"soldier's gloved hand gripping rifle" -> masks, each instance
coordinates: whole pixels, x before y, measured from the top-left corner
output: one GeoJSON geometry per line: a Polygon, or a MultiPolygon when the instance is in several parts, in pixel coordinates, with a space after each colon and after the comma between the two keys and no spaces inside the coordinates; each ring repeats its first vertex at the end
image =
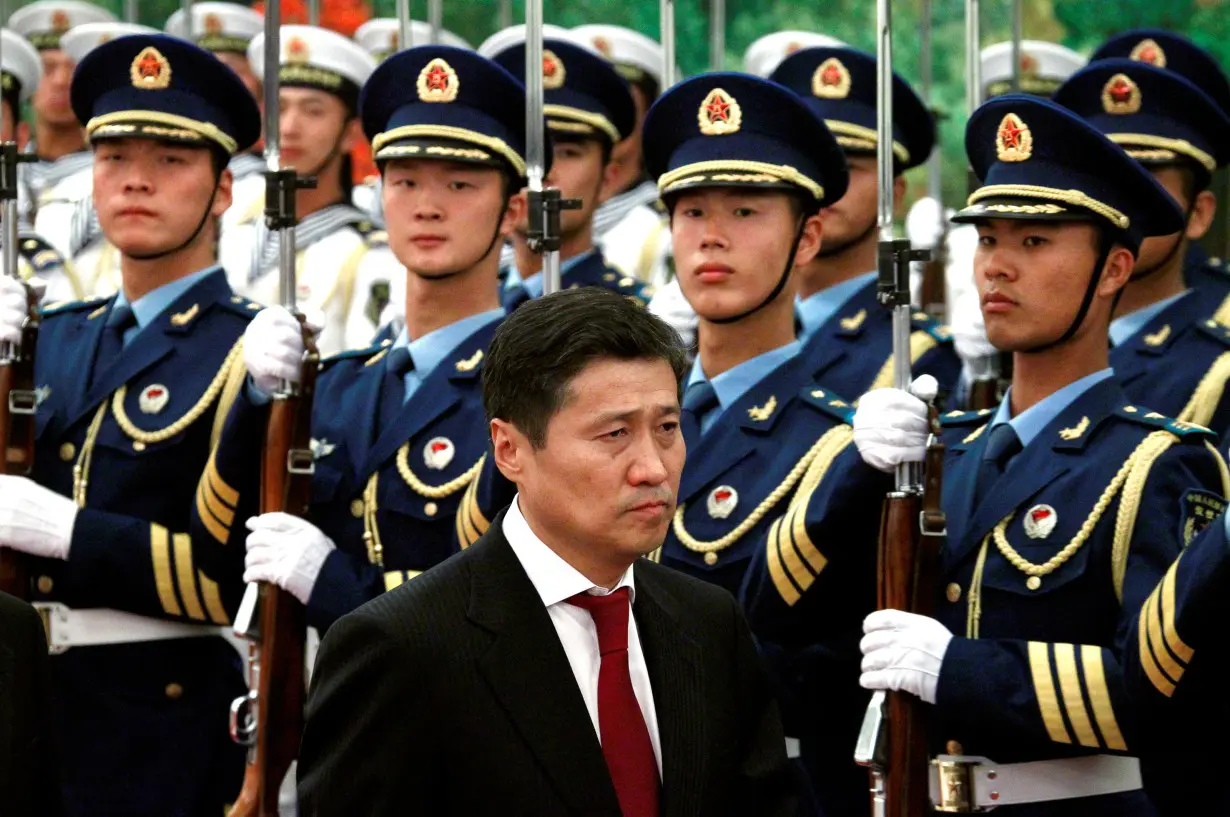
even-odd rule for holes
{"type": "MultiPolygon", "coordinates": [[[[232,703],[231,732],[236,741],[248,747],[248,762],[241,793],[230,813],[231,817],[277,817],[279,791],[293,761],[297,758],[304,723],[306,614],[302,604],[288,592],[267,582],[248,586],[234,625],[237,634],[250,639],[249,694],[232,703]]],[[[314,467],[310,446],[310,425],[313,393],[320,360],[313,335],[296,306],[295,231],[297,220],[295,200],[297,190],[315,186],[315,179],[298,177],[293,169],[280,169],[279,140],[280,0],[267,0],[265,23],[264,75],[266,186],[265,219],[270,232],[279,235],[279,291],[281,304],[300,319],[305,350],[298,383],[283,383],[272,399],[261,465],[261,513],[283,512],[306,517],[314,467]]]]}
{"type": "MultiPolygon", "coordinates": [[[[926,615],[930,613],[940,546],[946,530],[940,503],[943,454],[936,407],[930,407],[932,436],[927,449],[924,482],[917,463],[906,463],[897,467],[895,490],[885,498],[878,553],[877,609],[898,609],[926,615]]],[[[855,751],[855,761],[871,770],[873,817],[921,817],[930,811],[928,744],[925,732],[928,704],[906,693],[877,691],[871,699],[855,751]]],[[[908,390],[911,383],[910,333],[911,317],[909,277],[910,261],[927,261],[929,253],[911,249],[908,239],[895,239],[893,221],[892,80],[891,0],[877,0],[877,125],[879,258],[878,300],[893,310],[893,360],[895,388],[908,390]]]]}

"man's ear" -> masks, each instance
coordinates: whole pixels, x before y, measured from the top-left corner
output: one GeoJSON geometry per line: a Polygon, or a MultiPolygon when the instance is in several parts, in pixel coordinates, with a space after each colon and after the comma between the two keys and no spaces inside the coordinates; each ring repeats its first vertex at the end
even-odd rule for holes
{"type": "Polygon", "coordinates": [[[225,168],[219,176],[214,200],[211,211],[214,216],[220,216],[233,204],[233,175],[231,169],[225,168]]]}
{"type": "Polygon", "coordinates": [[[1213,224],[1217,209],[1217,196],[1211,191],[1205,190],[1196,195],[1185,233],[1187,238],[1194,241],[1203,238],[1213,224]]]}
{"type": "Polygon", "coordinates": [[[519,224],[524,223],[528,206],[527,196],[524,190],[512,195],[500,223],[500,236],[506,238],[512,235],[519,224]]]}
{"type": "Polygon", "coordinates": [[[523,434],[510,422],[497,418],[490,421],[490,430],[495,464],[503,476],[511,482],[518,484],[523,478],[525,459],[530,453],[531,446],[527,437],[523,434]]]}
{"type": "Polygon", "coordinates": [[[1099,295],[1106,296],[1112,296],[1128,284],[1136,263],[1136,257],[1124,247],[1116,245],[1109,254],[1104,268],[1102,277],[1097,289],[1099,295]]]}
{"type": "Polygon", "coordinates": [[[805,223],[802,235],[800,239],[793,263],[796,268],[806,265],[816,258],[822,246],[823,224],[819,213],[809,217],[805,223]]]}
{"type": "Polygon", "coordinates": [[[364,139],[361,122],[358,117],[353,117],[348,120],[343,132],[340,142],[340,152],[350,154],[364,139]]]}

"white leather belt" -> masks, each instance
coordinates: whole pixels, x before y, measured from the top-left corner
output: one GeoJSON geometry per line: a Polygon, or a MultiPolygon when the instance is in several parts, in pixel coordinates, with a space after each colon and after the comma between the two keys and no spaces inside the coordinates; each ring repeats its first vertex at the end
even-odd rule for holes
{"type": "Polygon", "coordinates": [[[157,619],[107,608],[72,609],[58,602],[35,602],[33,605],[42,618],[51,655],[60,654],[71,648],[200,637],[219,636],[225,638],[244,656],[248,655],[247,642],[234,635],[230,627],[202,625],[157,619]]]}
{"type": "Polygon", "coordinates": [[[1008,764],[997,764],[985,757],[941,755],[932,762],[930,780],[932,801],[938,811],[952,813],[985,811],[1001,806],[1038,803],[1127,792],[1140,789],[1142,785],[1139,760],[1133,757],[1103,755],[1008,764]]]}

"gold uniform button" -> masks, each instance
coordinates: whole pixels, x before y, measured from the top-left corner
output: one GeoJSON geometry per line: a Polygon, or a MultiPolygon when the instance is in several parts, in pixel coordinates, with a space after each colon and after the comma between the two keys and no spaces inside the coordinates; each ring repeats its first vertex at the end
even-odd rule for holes
{"type": "Polygon", "coordinates": [[[138,440],[133,442],[132,446],[134,451],[139,452],[143,452],[146,448],[146,444],[143,442],[138,440]]]}
{"type": "Polygon", "coordinates": [[[71,462],[77,452],[74,444],[70,442],[67,442],[62,444],[59,450],[60,459],[64,462],[71,462]]]}
{"type": "Polygon", "coordinates": [[[961,588],[959,584],[955,583],[951,583],[947,585],[946,592],[946,598],[951,603],[957,603],[961,597],[961,588]]]}
{"type": "Polygon", "coordinates": [[[43,575],[38,578],[36,583],[38,591],[43,594],[49,594],[53,588],[53,579],[49,576],[43,575]]]}
{"type": "Polygon", "coordinates": [[[711,566],[715,565],[718,561],[718,554],[715,552],[707,552],[704,556],[704,561],[707,565],[711,566]]]}
{"type": "Polygon", "coordinates": [[[1026,585],[1029,590],[1036,590],[1040,588],[1042,584],[1041,578],[1037,576],[1031,576],[1026,580],[1026,585]]]}
{"type": "Polygon", "coordinates": [[[172,683],[167,684],[164,691],[166,696],[169,700],[179,700],[184,695],[184,689],[181,684],[172,682],[172,683]]]}
{"type": "Polygon", "coordinates": [[[350,504],[350,513],[356,518],[362,517],[364,512],[364,502],[360,499],[355,499],[350,504]]]}
{"type": "Polygon", "coordinates": [[[438,507],[436,503],[432,502],[428,502],[425,506],[424,511],[427,516],[431,517],[436,515],[438,511],[438,507]]]}

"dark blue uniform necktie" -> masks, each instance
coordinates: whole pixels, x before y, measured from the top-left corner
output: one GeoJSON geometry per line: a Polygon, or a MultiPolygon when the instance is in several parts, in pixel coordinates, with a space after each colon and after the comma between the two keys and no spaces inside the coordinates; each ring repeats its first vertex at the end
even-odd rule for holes
{"type": "Polygon", "coordinates": [[[685,392],[682,407],[685,415],[690,414],[695,426],[693,430],[698,436],[703,433],[703,419],[709,412],[718,407],[719,401],[715,389],[709,381],[702,381],[690,385],[685,392]]]}
{"type": "Polygon", "coordinates": [[[391,349],[385,360],[385,374],[382,392],[380,418],[380,429],[388,426],[400,411],[404,402],[405,389],[404,376],[414,369],[414,362],[408,347],[402,346],[391,349]]]}
{"type": "Polygon", "coordinates": [[[1010,423],[1001,423],[990,430],[987,444],[980,463],[975,488],[975,499],[974,508],[977,508],[988,494],[990,489],[1003,474],[1012,458],[1023,449],[1022,442],[1010,423]]]}
{"type": "Polygon", "coordinates": [[[136,324],[135,316],[130,306],[126,304],[114,305],[107,316],[91,373],[91,383],[96,379],[98,374],[110,368],[119,357],[124,347],[124,334],[136,324]]]}

